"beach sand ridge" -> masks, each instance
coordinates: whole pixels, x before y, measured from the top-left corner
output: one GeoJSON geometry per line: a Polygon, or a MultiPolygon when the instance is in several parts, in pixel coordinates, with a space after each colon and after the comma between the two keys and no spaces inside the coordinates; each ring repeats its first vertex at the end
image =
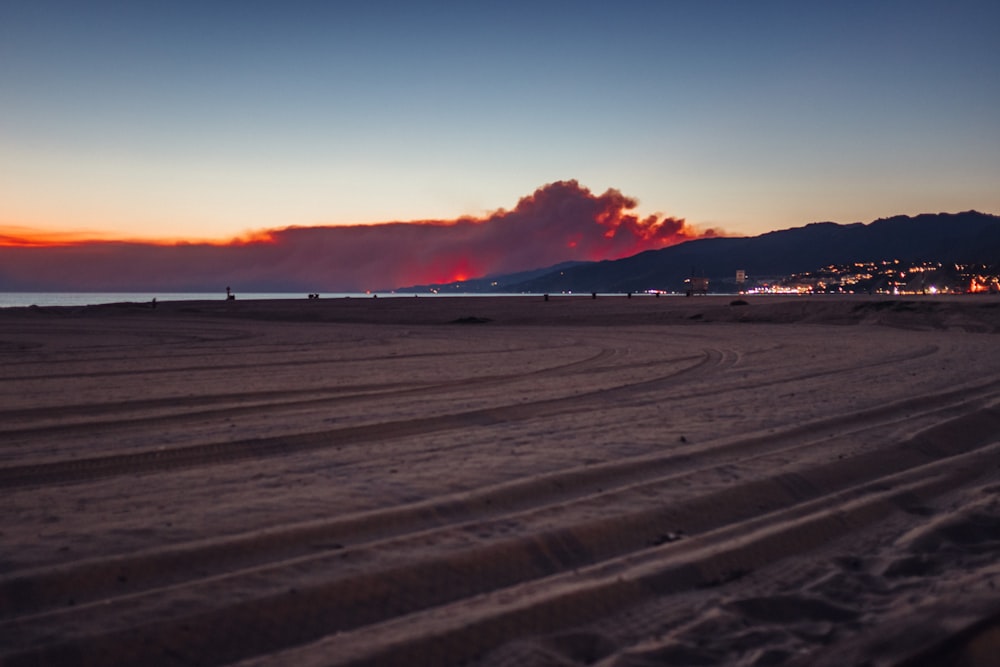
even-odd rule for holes
{"type": "Polygon", "coordinates": [[[1000,379],[1000,302],[995,297],[907,298],[674,298],[558,296],[334,299],[269,302],[198,302],[0,310],[0,486],[5,496],[0,538],[0,663],[7,664],[152,665],[528,665],[772,664],[985,665],[997,654],[1000,536],[1000,379]]]}

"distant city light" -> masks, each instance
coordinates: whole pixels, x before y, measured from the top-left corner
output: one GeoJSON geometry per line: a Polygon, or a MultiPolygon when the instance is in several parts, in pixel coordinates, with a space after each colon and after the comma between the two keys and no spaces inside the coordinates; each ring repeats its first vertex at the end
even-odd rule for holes
{"type": "Polygon", "coordinates": [[[828,265],[817,271],[794,274],[771,284],[751,286],[747,293],[826,293],[847,294],[858,293],[903,295],[910,294],[950,294],[1000,292],[1000,265],[946,264],[939,262],[907,262],[897,259],[880,261],[856,262],[840,265],[828,265]]]}

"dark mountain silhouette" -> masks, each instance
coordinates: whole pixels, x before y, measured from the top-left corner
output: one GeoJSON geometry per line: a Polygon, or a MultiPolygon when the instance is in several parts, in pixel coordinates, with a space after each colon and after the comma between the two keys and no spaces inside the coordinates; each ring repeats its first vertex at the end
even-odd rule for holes
{"type": "Polygon", "coordinates": [[[749,279],[769,278],[815,270],[831,264],[898,259],[908,261],[937,261],[947,263],[1000,263],[1000,216],[970,211],[955,214],[927,214],[880,219],[868,224],[823,222],[751,237],[722,237],[698,239],[662,249],[643,252],[620,260],[595,262],[560,267],[525,280],[512,280],[510,276],[495,277],[484,285],[466,287],[464,291],[547,292],[638,292],[650,289],[683,291],[687,277],[708,276],[714,291],[735,288],[735,272],[744,269],[749,279]],[[501,290],[490,286],[491,282],[504,286],[501,290]]]}

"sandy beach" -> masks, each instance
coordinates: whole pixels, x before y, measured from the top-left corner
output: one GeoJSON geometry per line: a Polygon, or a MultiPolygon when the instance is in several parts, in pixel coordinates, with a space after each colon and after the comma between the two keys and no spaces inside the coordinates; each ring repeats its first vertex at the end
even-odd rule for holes
{"type": "Polygon", "coordinates": [[[1,665],[423,665],[636,667],[643,665],[996,665],[1000,641],[1000,297],[553,297],[415,297],[189,302],[0,310],[0,661],[1,665]]]}

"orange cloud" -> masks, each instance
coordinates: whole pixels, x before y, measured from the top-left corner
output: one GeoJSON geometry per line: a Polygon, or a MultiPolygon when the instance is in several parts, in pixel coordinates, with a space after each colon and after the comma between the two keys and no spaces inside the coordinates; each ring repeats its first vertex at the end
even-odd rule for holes
{"type": "Polygon", "coordinates": [[[654,215],[641,218],[632,212],[638,202],[613,189],[597,196],[571,179],[548,184],[520,200],[512,211],[502,210],[481,218],[321,227],[292,227],[258,232],[224,245],[197,243],[171,245],[133,242],[41,243],[10,243],[0,250],[0,288],[8,290],[36,289],[214,291],[228,284],[241,291],[345,291],[384,290],[415,284],[441,283],[544,267],[565,261],[614,259],[674,244],[715,232],[697,233],[681,219],[654,215]]]}

